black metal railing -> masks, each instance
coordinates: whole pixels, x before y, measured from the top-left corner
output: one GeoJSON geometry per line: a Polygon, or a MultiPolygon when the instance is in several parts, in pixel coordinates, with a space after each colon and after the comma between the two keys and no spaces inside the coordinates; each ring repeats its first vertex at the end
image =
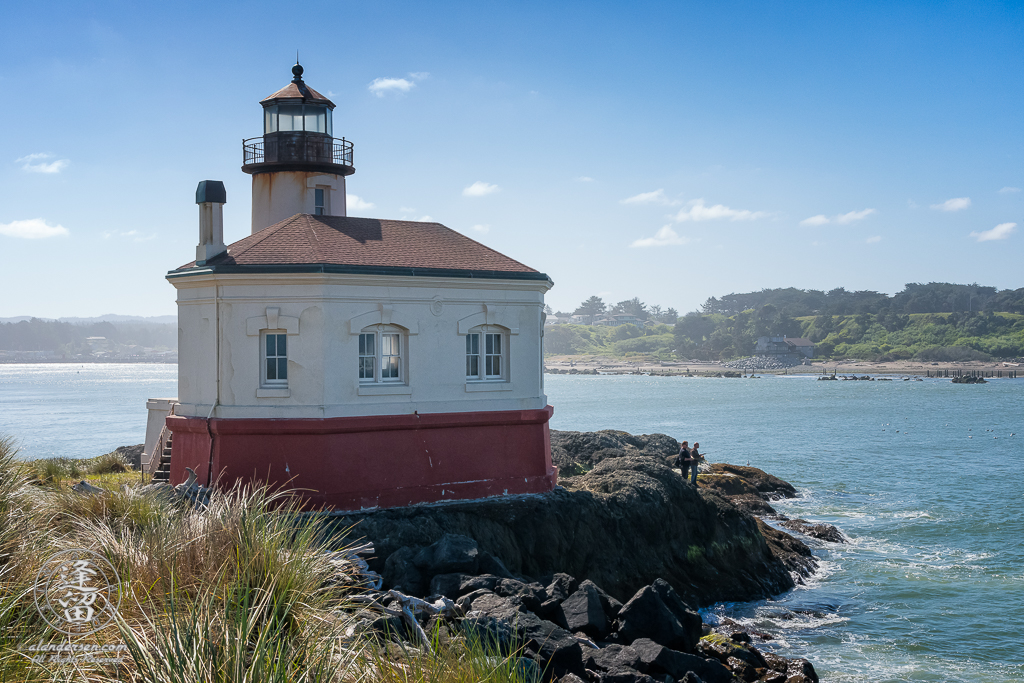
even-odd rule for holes
{"type": "Polygon", "coordinates": [[[343,138],[334,138],[318,134],[309,134],[301,132],[277,133],[243,140],[243,165],[270,163],[309,163],[334,164],[353,167],[353,143],[343,138]]]}

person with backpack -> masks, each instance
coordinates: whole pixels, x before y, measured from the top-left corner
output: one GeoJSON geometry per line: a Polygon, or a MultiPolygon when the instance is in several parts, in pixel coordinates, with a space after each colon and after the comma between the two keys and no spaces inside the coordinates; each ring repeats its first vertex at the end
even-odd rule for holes
{"type": "Polygon", "coordinates": [[[686,479],[689,468],[691,464],[691,452],[687,441],[682,441],[680,444],[680,450],[676,460],[676,465],[681,469],[684,480],[686,479]]]}

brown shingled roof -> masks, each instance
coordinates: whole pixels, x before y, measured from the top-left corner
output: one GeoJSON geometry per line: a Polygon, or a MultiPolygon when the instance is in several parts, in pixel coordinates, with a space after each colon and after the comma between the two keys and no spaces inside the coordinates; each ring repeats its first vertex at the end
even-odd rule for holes
{"type": "MultiPolygon", "coordinates": [[[[274,99],[293,98],[300,99],[304,97],[300,89],[296,83],[292,82],[286,86],[261,101],[261,103],[274,99]]],[[[303,84],[312,99],[333,103],[326,97],[307,85],[303,84]]]]}
{"type": "MultiPolygon", "coordinates": [[[[411,269],[470,271],[501,273],[530,273],[545,279],[542,274],[441,224],[420,222],[303,214],[296,215],[229,245],[227,252],[208,260],[205,267],[323,265],[411,269]]],[[[176,269],[180,271],[195,267],[195,261],[176,269]]]]}

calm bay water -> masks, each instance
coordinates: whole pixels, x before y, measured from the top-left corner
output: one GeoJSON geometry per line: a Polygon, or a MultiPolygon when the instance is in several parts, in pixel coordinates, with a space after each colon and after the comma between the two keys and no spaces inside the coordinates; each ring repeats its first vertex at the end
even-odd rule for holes
{"type": "MultiPolygon", "coordinates": [[[[817,545],[822,568],[810,582],[773,601],[715,605],[704,613],[709,621],[726,616],[775,635],[766,648],[812,660],[825,681],[1024,681],[1024,522],[1024,490],[1019,469],[1024,465],[1024,380],[994,380],[985,385],[953,385],[947,380],[876,382],[823,382],[800,376],[730,379],[547,375],[546,390],[555,411],[552,428],[578,430],[619,429],[635,433],[661,432],[699,442],[710,460],[754,465],[792,482],[802,496],[775,505],[783,514],[836,524],[852,539],[850,545],[817,545]]],[[[40,365],[0,365],[0,431],[21,439],[24,457],[89,457],[144,440],[146,398],[176,395],[176,365],[40,365]]]]}
{"type": "Polygon", "coordinates": [[[51,457],[87,458],[106,453],[119,446],[138,444],[144,442],[147,414],[145,405],[148,398],[177,396],[177,364],[46,364],[0,364],[0,433],[14,436],[21,444],[21,456],[28,459],[51,457]]]}

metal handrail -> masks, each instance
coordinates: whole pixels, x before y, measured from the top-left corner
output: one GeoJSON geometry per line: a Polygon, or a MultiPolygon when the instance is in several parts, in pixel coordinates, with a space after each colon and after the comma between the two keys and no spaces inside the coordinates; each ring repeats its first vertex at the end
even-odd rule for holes
{"type": "Polygon", "coordinates": [[[333,138],[319,135],[311,136],[301,134],[295,138],[274,138],[270,140],[263,136],[243,140],[243,164],[248,165],[265,163],[298,162],[329,163],[353,167],[353,143],[344,138],[333,138]]]}

